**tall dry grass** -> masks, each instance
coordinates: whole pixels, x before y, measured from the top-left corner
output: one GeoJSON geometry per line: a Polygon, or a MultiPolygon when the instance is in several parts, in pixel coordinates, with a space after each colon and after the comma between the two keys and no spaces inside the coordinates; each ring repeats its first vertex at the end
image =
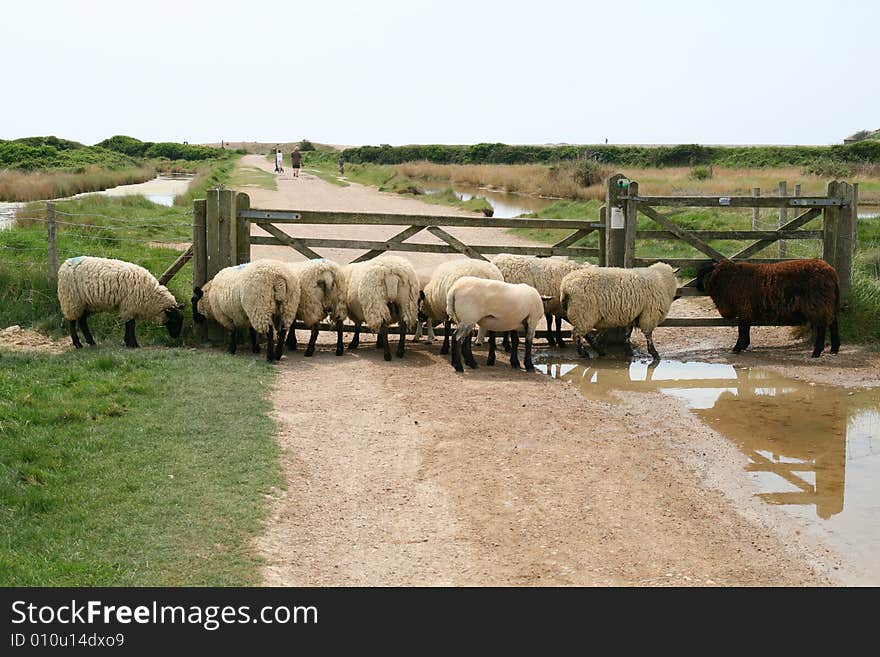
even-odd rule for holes
{"type": "MultiPolygon", "coordinates": [[[[542,196],[584,200],[602,200],[605,195],[604,184],[597,184],[586,187],[579,185],[575,178],[578,164],[574,162],[551,165],[446,165],[422,161],[401,164],[396,167],[403,174],[413,178],[437,181],[449,181],[460,184],[542,196]]],[[[736,169],[714,167],[712,177],[704,180],[693,179],[690,167],[654,168],[636,168],[622,167],[609,169],[609,173],[619,172],[640,183],[640,192],[655,195],[750,195],[755,187],[761,188],[761,195],[774,194],[783,179],[788,185],[788,193],[793,194],[795,184],[801,184],[801,195],[823,195],[828,178],[807,174],[800,167],[736,169]]],[[[861,201],[866,202],[880,202],[880,166],[863,166],[856,169],[848,181],[862,184],[861,201]]]]}
{"type": "Polygon", "coordinates": [[[96,166],[91,166],[78,173],[60,172],[27,172],[8,170],[0,170],[0,201],[31,201],[67,197],[80,193],[98,191],[121,185],[139,183],[153,179],[157,173],[153,166],[146,166],[115,171],[103,169],[96,166]]]}

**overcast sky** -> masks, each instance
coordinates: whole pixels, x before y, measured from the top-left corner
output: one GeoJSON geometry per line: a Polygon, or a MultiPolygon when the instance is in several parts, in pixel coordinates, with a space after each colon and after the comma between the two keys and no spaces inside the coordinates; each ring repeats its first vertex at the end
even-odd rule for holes
{"type": "Polygon", "coordinates": [[[212,1],[31,0],[2,2],[0,139],[50,134],[91,144],[118,133],[150,141],[312,141],[343,145],[430,143],[608,143],[830,144],[860,129],[880,129],[880,3],[866,0],[694,2],[622,0],[614,2],[535,0],[420,2],[416,0],[288,0],[212,1]]]}

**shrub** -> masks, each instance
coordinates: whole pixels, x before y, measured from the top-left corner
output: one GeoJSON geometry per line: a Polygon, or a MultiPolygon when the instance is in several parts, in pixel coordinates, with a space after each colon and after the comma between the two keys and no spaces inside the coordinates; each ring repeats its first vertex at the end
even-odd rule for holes
{"type": "Polygon", "coordinates": [[[583,187],[588,187],[602,183],[610,174],[609,170],[594,158],[582,157],[576,161],[572,175],[574,181],[579,185],[583,187]]]}
{"type": "Polygon", "coordinates": [[[820,158],[812,161],[806,165],[803,171],[806,174],[829,178],[846,178],[852,176],[853,172],[852,167],[846,163],[825,158],[820,158]]]}
{"type": "Polygon", "coordinates": [[[713,178],[713,171],[711,166],[698,165],[700,166],[692,166],[689,176],[691,179],[698,180],[705,180],[713,178]]]}
{"type": "Polygon", "coordinates": [[[316,150],[315,146],[309,139],[304,139],[300,141],[299,147],[301,151],[312,151],[316,150]]]}

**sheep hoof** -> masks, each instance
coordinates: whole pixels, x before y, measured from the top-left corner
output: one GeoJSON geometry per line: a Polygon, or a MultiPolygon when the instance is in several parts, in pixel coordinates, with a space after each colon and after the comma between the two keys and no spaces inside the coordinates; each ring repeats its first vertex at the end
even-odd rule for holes
{"type": "Polygon", "coordinates": [[[455,366],[454,365],[454,370],[459,373],[463,373],[464,371],[464,370],[463,366],[459,365],[455,366]]]}
{"type": "Polygon", "coordinates": [[[390,353],[384,355],[384,360],[387,361],[391,361],[392,359],[392,357],[390,353]]]}
{"type": "Polygon", "coordinates": [[[397,350],[396,355],[399,358],[403,358],[405,354],[405,352],[403,351],[398,351],[397,350]]]}
{"type": "Polygon", "coordinates": [[[495,364],[495,358],[487,358],[486,365],[489,366],[494,366],[495,364]]]}
{"type": "Polygon", "coordinates": [[[471,361],[473,362],[466,362],[467,365],[472,369],[478,369],[478,363],[475,361],[471,361]]]}
{"type": "Polygon", "coordinates": [[[440,351],[438,352],[442,355],[447,355],[449,352],[449,348],[447,347],[441,347],[440,351]]]}
{"type": "Polygon", "coordinates": [[[535,370],[535,368],[533,364],[527,364],[525,367],[525,371],[530,372],[534,372],[535,370]]]}
{"type": "Polygon", "coordinates": [[[312,357],[314,354],[314,350],[306,350],[304,354],[305,357],[312,357]]]}
{"type": "Polygon", "coordinates": [[[344,350],[342,347],[338,347],[335,352],[336,357],[337,356],[341,356],[344,354],[344,350]]]}
{"type": "Polygon", "coordinates": [[[821,352],[816,352],[814,351],[811,355],[812,358],[817,358],[821,356],[821,352]]]}

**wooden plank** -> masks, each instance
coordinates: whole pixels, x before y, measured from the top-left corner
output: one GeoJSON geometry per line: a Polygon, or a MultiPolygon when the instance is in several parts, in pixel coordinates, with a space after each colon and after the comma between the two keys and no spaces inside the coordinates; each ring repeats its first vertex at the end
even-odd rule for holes
{"type": "Polygon", "coordinates": [[[437,226],[429,226],[427,229],[429,232],[445,242],[463,254],[474,259],[480,259],[488,261],[484,256],[473,248],[467,245],[437,226]]]}
{"type": "MultiPolygon", "coordinates": [[[[818,208],[812,208],[790,221],[779,229],[787,231],[794,230],[807,223],[821,214],[822,210],[818,208]]],[[[759,252],[774,242],[776,237],[769,239],[759,240],[729,257],[731,259],[744,259],[759,252]]]]}
{"type": "Polygon", "coordinates": [[[262,229],[268,232],[275,238],[276,242],[265,242],[259,241],[259,237],[255,236],[251,237],[251,244],[279,243],[283,245],[289,246],[293,248],[310,259],[321,259],[320,255],[313,251],[306,245],[302,239],[295,238],[282,231],[272,224],[269,223],[257,222],[262,229]]]}
{"type": "MultiPolygon", "coordinates": [[[[838,234],[836,240],[836,261],[835,268],[839,277],[841,303],[845,303],[849,300],[851,286],[852,261],[853,257],[855,224],[857,219],[854,213],[853,205],[848,205],[840,208],[838,212],[838,234]]],[[[843,192],[844,197],[851,200],[853,196],[852,186],[848,183],[841,182],[838,189],[843,192]]]]}
{"type": "MultiPolygon", "coordinates": [[[[607,260],[607,230],[603,229],[599,231],[598,242],[599,246],[598,261],[598,266],[606,266],[607,260]]],[[[605,226],[606,224],[606,206],[602,205],[599,209],[598,213],[599,219],[599,223],[605,226]]]]}
{"type": "MultiPolygon", "coordinates": [[[[624,267],[631,268],[635,257],[636,245],[636,233],[637,225],[638,203],[627,200],[624,203],[624,219],[625,223],[624,234],[624,267]]],[[[634,181],[630,181],[628,188],[628,194],[634,196],[638,196],[638,183],[634,181]]]]}
{"type": "Polygon", "coordinates": [[[341,224],[421,226],[425,228],[435,225],[453,227],[538,228],[546,228],[572,230],[603,228],[597,222],[581,219],[500,218],[447,216],[330,212],[250,209],[239,213],[239,217],[250,219],[251,221],[264,222],[270,221],[276,224],[341,224]]]}
{"type": "Polygon", "coordinates": [[[236,255],[235,264],[242,264],[250,262],[250,221],[245,218],[238,218],[238,212],[249,209],[250,205],[250,201],[249,196],[245,193],[238,193],[235,198],[235,204],[236,212],[234,221],[236,222],[236,255]]]}
{"type": "MultiPolygon", "coordinates": [[[[823,212],[823,226],[824,234],[822,256],[825,261],[832,266],[835,266],[836,246],[836,240],[838,233],[838,223],[839,209],[836,207],[826,207],[823,212]]],[[[827,193],[829,196],[838,194],[838,181],[829,181],[826,186],[827,193]]]]}
{"type": "Polygon", "coordinates": [[[205,234],[206,208],[206,200],[201,199],[193,201],[193,240],[192,244],[193,248],[193,287],[201,287],[207,280],[207,267],[205,234]]]}
{"type": "Polygon", "coordinates": [[[633,204],[638,206],[638,210],[673,233],[681,239],[689,244],[701,252],[716,260],[720,260],[725,258],[725,256],[701,240],[679,226],[652,208],[642,204],[633,204]]]}
{"type": "MultiPolygon", "coordinates": [[[[787,207],[782,207],[779,209],[778,224],[777,224],[779,228],[786,224],[788,219],[787,214],[787,207]]],[[[786,258],[786,247],[783,239],[778,239],[778,257],[782,258],[786,258]]],[[[779,181],[778,194],[781,197],[787,197],[787,181],[779,181]]]]}
{"type": "Polygon", "coordinates": [[[162,285],[166,285],[174,276],[193,256],[194,249],[192,244],[190,244],[185,252],[182,253],[166,270],[158,279],[159,283],[162,285]]]}
{"type": "Polygon", "coordinates": [[[220,189],[219,194],[219,218],[218,222],[219,238],[218,242],[220,269],[233,266],[236,252],[236,239],[237,235],[235,225],[236,221],[235,214],[235,190],[220,189]]]}
{"type": "MultiPolygon", "coordinates": [[[[471,248],[480,253],[489,254],[507,253],[543,257],[557,256],[580,257],[597,257],[600,249],[589,247],[559,247],[488,245],[472,245],[471,248]]],[[[306,247],[348,249],[356,250],[371,249],[383,249],[387,242],[363,240],[351,240],[327,238],[295,238],[298,245],[306,247]]],[[[394,245],[393,251],[407,252],[453,254],[462,252],[447,244],[402,243],[394,245]]],[[[251,236],[251,245],[293,245],[289,243],[290,236],[280,233],[289,239],[257,235],[251,236]]]]}
{"type": "Polygon", "coordinates": [[[700,292],[697,288],[686,284],[685,286],[679,287],[677,292],[678,296],[683,297],[690,297],[707,296],[704,292],[700,292]]]}
{"type": "Polygon", "coordinates": [[[222,267],[220,258],[219,235],[220,193],[220,189],[208,189],[206,195],[207,195],[206,220],[206,280],[211,280],[222,267]]]}
{"type": "MultiPolygon", "coordinates": [[[[791,240],[822,239],[825,233],[821,230],[798,230],[794,231],[758,230],[694,230],[687,233],[701,239],[724,240],[775,240],[779,235],[791,240]]],[[[643,230],[636,233],[638,239],[671,240],[681,239],[671,231],[643,230]]]]}
{"type": "MultiPolygon", "coordinates": [[[[635,258],[634,262],[634,266],[639,267],[649,266],[656,262],[664,262],[675,267],[692,268],[698,268],[717,261],[713,259],[677,258],[671,258],[663,257],[661,258],[635,258]]],[[[778,258],[736,258],[737,262],[759,263],[764,264],[794,260],[798,260],[798,258],[791,258],[783,260],[778,258]]]]}
{"type": "Polygon", "coordinates": [[[571,245],[587,236],[596,229],[582,229],[576,231],[553,245],[555,247],[566,247],[571,245]]]}
{"type": "Polygon", "coordinates": [[[817,197],[807,197],[793,198],[739,196],[720,197],[694,196],[641,196],[634,199],[642,204],[653,206],[706,207],[774,208],[787,207],[817,207],[846,205],[847,201],[841,198],[817,197]]]}
{"type": "Polygon", "coordinates": [[[373,258],[389,250],[393,250],[393,246],[402,242],[420,232],[425,228],[421,226],[411,226],[395,235],[386,242],[384,248],[373,249],[365,253],[351,261],[353,263],[362,262],[373,258]]]}

